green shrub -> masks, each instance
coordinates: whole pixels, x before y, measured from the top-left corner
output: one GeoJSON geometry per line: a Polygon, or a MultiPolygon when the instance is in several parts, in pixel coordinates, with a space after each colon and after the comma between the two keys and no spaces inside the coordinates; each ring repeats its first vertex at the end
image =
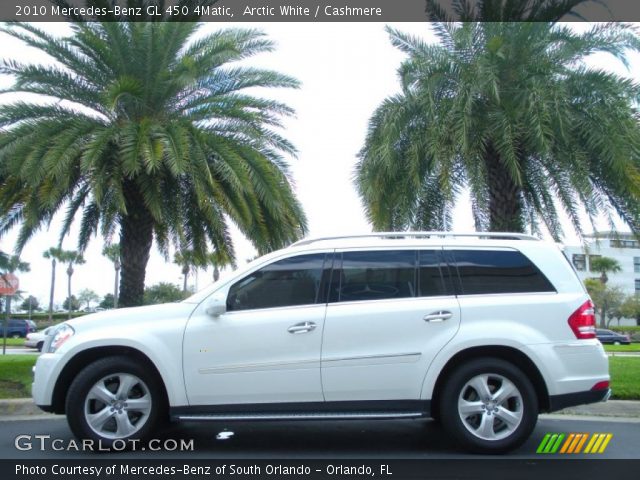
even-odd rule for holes
{"type": "Polygon", "coordinates": [[[606,328],[621,333],[631,334],[636,333],[640,333],[640,326],[611,326],[606,328]]]}

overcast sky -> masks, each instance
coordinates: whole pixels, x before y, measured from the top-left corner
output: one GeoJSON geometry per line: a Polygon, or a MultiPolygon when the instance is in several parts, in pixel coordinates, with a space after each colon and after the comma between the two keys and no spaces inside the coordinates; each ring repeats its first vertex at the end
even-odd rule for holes
{"type": "MultiPolygon", "coordinates": [[[[299,149],[298,158],[291,160],[296,192],[307,214],[310,236],[333,235],[369,232],[371,228],[364,216],[363,209],[352,183],[356,155],[363,143],[369,117],[383,99],[399,90],[396,71],[404,56],[390,45],[382,23],[289,23],[239,24],[225,25],[261,29],[278,44],[274,52],[262,54],[251,59],[252,65],[275,69],[298,78],[303,83],[300,90],[262,90],[262,95],[283,100],[297,111],[296,117],[286,120],[285,134],[299,149]]],[[[37,297],[42,305],[48,304],[50,280],[50,263],[42,257],[42,252],[57,244],[61,219],[57,218],[48,229],[37,234],[23,251],[22,258],[31,264],[31,272],[20,276],[21,289],[37,297]]],[[[88,287],[101,295],[113,291],[113,267],[101,254],[103,243],[99,236],[90,245],[85,255],[87,263],[77,267],[73,279],[74,293],[88,287]]],[[[180,268],[171,263],[166,263],[154,248],[147,269],[146,285],[162,281],[181,284],[180,268]]],[[[0,33],[3,56],[26,62],[48,62],[47,57],[0,33]]],[[[640,78],[640,58],[633,54],[629,72],[605,56],[594,57],[589,63],[602,68],[612,69],[635,79],[640,78]]],[[[454,216],[454,229],[460,231],[474,230],[468,200],[462,195],[454,216]]],[[[250,245],[236,230],[234,237],[239,264],[256,254],[250,245]]],[[[428,24],[420,23],[390,24],[402,30],[433,40],[428,24]]],[[[64,269],[59,266],[55,300],[60,303],[67,297],[64,269]]],[[[12,252],[17,232],[12,232],[0,240],[0,250],[12,252]]],[[[64,24],[38,24],[57,34],[64,34],[69,28],[64,24]]],[[[209,284],[210,272],[199,272],[198,287],[202,288],[209,284]]],[[[566,243],[577,243],[577,238],[566,222],[566,243]]],[[[63,244],[64,249],[74,249],[76,245],[75,231],[63,244]]],[[[0,89],[11,84],[11,78],[0,76],[0,89]]],[[[2,95],[0,102],[14,101],[16,96],[2,95]]],[[[205,31],[219,27],[210,23],[203,27],[205,31]]]]}

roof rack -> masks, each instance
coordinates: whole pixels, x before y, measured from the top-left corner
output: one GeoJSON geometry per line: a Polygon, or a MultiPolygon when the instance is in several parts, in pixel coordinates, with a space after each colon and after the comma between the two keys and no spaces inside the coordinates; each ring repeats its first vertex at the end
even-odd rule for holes
{"type": "Polygon", "coordinates": [[[377,232],[364,234],[312,238],[301,240],[291,245],[290,247],[307,245],[321,241],[345,239],[358,238],[373,238],[402,239],[413,238],[417,239],[424,238],[466,238],[468,237],[482,239],[528,240],[532,240],[539,241],[540,239],[534,236],[525,234],[506,232],[480,232],[462,233],[431,231],[425,231],[423,232],[377,232]]]}

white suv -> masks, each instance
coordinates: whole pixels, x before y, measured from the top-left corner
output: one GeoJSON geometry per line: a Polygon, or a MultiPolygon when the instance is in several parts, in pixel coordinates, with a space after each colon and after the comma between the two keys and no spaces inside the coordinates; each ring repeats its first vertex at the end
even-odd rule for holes
{"type": "Polygon", "coordinates": [[[147,438],[162,420],[187,421],[302,419],[369,419],[435,418],[464,448],[479,452],[503,452],[522,444],[532,432],[539,413],[607,399],[610,391],[607,357],[595,335],[594,306],[572,267],[556,245],[518,234],[459,234],[427,233],[379,233],[361,236],[304,240],[260,259],[180,303],[107,311],[64,323],[49,336],[34,371],[33,398],[43,410],[66,414],[73,434],[109,445],[118,440],[147,438]]]}

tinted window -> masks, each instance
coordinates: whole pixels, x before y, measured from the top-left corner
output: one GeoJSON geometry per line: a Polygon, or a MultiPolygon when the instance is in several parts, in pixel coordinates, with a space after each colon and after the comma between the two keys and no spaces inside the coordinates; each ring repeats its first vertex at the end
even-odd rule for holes
{"type": "Polygon", "coordinates": [[[346,252],[342,254],[342,266],[334,272],[331,297],[331,301],[354,301],[412,297],[416,296],[416,251],[367,251],[365,252],[346,252]]]}
{"type": "Polygon", "coordinates": [[[227,300],[227,310],[232,311],[312,304],[317,303],[325,254],[311,254],[298,256],[277,261],[251,274],[239,281],[230,288],[227,300]]]}
{"type": "Polygon", "coordinates": [[[455,250],[452,251],[461,281],[463,294],[519,293],[536,292],[551,292],[556,291],[543,274],[522,253],[515,251],[473,251],[455,250]]]}
{"type": "Polygon", "coordinates": [[[447,265],[442,263],[441,256],[441,252],[437,251],[430,251],[427,250],[418,252],[419,258],[419,268],[418,272],[419,280],[419,296],[424,297],[446,295],[447,293],[444,286],[441,269],[448,269],[447,265]]]}

